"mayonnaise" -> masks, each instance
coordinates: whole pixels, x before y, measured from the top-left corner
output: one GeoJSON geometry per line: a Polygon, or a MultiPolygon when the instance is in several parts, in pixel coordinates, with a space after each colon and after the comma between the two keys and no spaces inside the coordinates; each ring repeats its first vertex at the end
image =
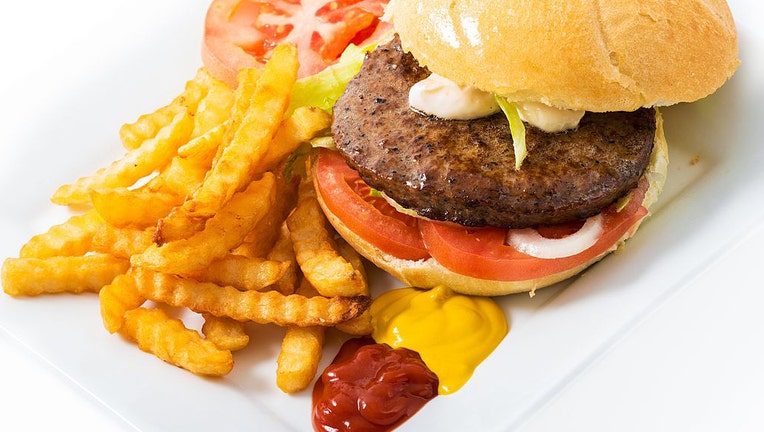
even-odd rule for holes
{"type": "Polygon", "coordinates": [[[554,133],[576,128],[586,111],[561,109],[537,102],[523,102],[521,103],[516,103],[520,117],[525,122],[548,133],[554,133]]]}
{"type": "Polygon", "coordinates": [[[439,394],[449,394],[461,388],[473,373],[474,369],[492,352],[508,332],[508,324],[502,309],[490,298],[461,295],[453,292],[444,285],[428,290],[405,288],[388,291],[377,298],[371,306],[372,324],[372,337],[379,343],[385,343],[395,348],[402,347],[417,351],[424,362],[439,378],[439,394]]]}
{"type": "MultiPolygon", "coordinates": [[[[412,86],[409,92],[409,104],[414,110],[448,120],[469,120],[489,116],[498,112],[500,108],[492,94],[473,87],[460,85],[444,77],[433,73],[428,77],[412,86]]],[[[586,111],[561,109],[537,102],[515,102],[521,119],[525,122],[548,133],[554,133],[576,128],[586,111]]]]}
{"type": "Polygon", "coordinates": [[[491,93],[485,92],[473,87],[459,85],[454,82],[434,73],[428,77],[412,86],[409,92],[409,105],[417,111],[450,120],[469,120],[488,116],[499,111],[499,107],[491,93]]]}

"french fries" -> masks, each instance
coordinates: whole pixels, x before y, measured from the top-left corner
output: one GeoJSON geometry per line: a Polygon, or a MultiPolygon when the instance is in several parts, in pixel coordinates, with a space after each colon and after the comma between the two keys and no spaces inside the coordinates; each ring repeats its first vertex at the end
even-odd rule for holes
{"type": "Polygon", "coordinates": [[[366,280],[363,274],[345,259],[340,253],[332,232],[316,198],[316,193],[311,181],[309,177],[300,184],[297,207],[287,219],[289,229],[297,260],[305,276],[320,294],[327,296],[352,296],[367,291],[366,280]]]}
{"type": "Polygon", "coordinates": [[[181,320],[172,318],[160,309],[136,308],[125,313],[125,321],[121,331],[127,338],[136,342],[141,350],[152,353],[161,359],[171,364],[181,367],[199,375],[222,376],[230,372],[234,363],[231,351],[218,348],[214,343],[203,338],[196,331],[186,328],[181,320]]]}
{"type": "Polygon", "coordinates": [[[249,342],[249,336],[246,332],[245,327],[245,323],[225,317],[217,317],[211,314],[203,313],[204,321],[202,332],[206,339],[214,343],[218,348],[233,351],[241,350],[247,346],[249,342]]]}
{"type": "Polygon", "coordinates": [[[284,326],[291,325],[303,327],[317,325],[329,326],[354,318],[366,310],[370,301],[369,297],[307,297],[295,294],[286,296],[275,291],[240,291],[230,286],[223,286],[141,268],[133,268],[134,283],[141,295],[151,300],[172,306],[185,307],[199,313],[208,313],[221,317],[227,317],[240,321],[251,321],[262,324],[273,323],[284,326]]]}
{"type": "MultiPolygon", "coordinates": [[[[303,390],[308,387],[316,373],[318,365],[321,359],[325,333],[325,328],[320,326],[302,327],[289,326],[283,339],[280,353],[277,359],[276,384],[281,390],[287,393],[293,393],[303,390]]],[[[319,295],[306,279],[302,283],[297,290],[297,294],[310,297],[319,295]]]]}
{"type": "Polygon", "coordinates": [[[206,222],[203,230],[194,234],[190,237],[164,243],[160,246],[152,245],[141,254],[131,257],[132,266],[143,267],[174,274],[190,274],[206,267],[214,261],[222,258],[232,249],[240,245],[246,236],[258,223],[275,203],[275,177],[270,173],[265,173],[262,179],[251,183],[247,189],[233,196],[228,203],[206,222]]]}
{"type": "Polygon", "coordinates": [[[21,258],[46,258],[56,256],[72,256],[83,255],[90,250],[93,237],[97,228],[103,221],[98,212],[92,210],[80,215],[73,216],[63,223],[51,227],[46,233],[35,235],[22,247],[19,254],[21,258]]]}
{"type": "Polygon", "coordinates": [[[298,65],[295,46],[282,45],[273,50],[271,57],[259,79],[249,102],[250,106],[234,133],[230,143],[225,144],[219,159],[215,161],[208,176],[192,198],[184,203],[183,208],[188,214],[198,216],[210,216],[216,212],[239,190],[251,182],[255,173],[254,168],[257,162],[266,154],[268,145],[272,140],[289,104],[289,96],[296,78],[298,65]]]}
{"type": "Polygon", "coordinates": [[[202,68],[171,103],[122,126],[119,137],[126,151],[122,158],[55,191],[51,199],[56,204],[75,207],[84,211],[32,238],[20,250],[18,258],[7,258],[2,266],[2,289],[11,296],[33,296],[51,293],[97,293],[103,327],[170,364],[207,376],[221,376],[230,372],[234,364],[232,352],[251,346],[247,326],[274,324],[288,327],[278,361],[277,386],[289,394],[304,389],[313,380],[321,354],[325,329],[332,326],[352,334],[368,334],[370,297],[360,256],[337,240],[317,205],[311,182],[291,172],[294,164],[308,154],[306,143],[328,130],[332,117],[315,107],[297,107],[286,113],[296,76],[297,60],[294,46],[279,46],[263,69],[241,69],[236,91],[213,78],[202,68]],[[202,316],[201,333],[167,314],[166,308],[180,308],[202,316]]]}
{"type": "Polygon", "coordinates": [[[127,271],[129,267],[129,261],[104,254],[91,254],[82,256],[70,256],[43,258],[7,258],[3,264],[2,271],[2,283],[4,291],[8,294],[14,296],[35,296],[40,294],[98,292],[103,286],[108,284],[117,276],[127,271]]]}

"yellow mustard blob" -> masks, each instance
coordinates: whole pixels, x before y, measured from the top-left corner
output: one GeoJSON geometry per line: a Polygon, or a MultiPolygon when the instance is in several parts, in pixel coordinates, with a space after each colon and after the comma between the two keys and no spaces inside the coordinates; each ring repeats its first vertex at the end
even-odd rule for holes
{"type": "Polygon", "coordinates": [[[496,347],[508,332],[507,320],[502,310],[491,298],[468,296],[455,293],[444,285],[428,290],[402,288],[389,291],[375,299],[371,307],[373,337],[377,343],[385,343],[395,348],[402,347],[417,351],[424,362],[439,378],[439,394],[449,394],[461,388],[472,375],[475,369],[496,347]]]}

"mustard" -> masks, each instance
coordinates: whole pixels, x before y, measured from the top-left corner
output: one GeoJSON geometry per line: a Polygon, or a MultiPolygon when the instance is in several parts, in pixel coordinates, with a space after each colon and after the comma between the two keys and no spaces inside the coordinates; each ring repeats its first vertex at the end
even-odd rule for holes
{"type": "Polygon", "coordinates": [[[373,337],[377,343],[385,343],[395,348],[402,347],[417,351],[424,362],[439,378],[439,394],[450,394],[462,387],[472,375],[475,369],[496,347],[508,332],[508,324],[503,311],[491,298],[468,296],[455,293],[444,285],[428,290],[404,288],[389,291],[376,298],[371,307],[373,337]]]}

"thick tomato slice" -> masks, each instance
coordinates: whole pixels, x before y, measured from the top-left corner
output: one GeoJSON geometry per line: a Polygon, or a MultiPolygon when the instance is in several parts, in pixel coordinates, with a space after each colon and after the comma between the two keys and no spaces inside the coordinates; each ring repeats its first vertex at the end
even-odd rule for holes
{"type": "Polygon", "coordinates": [[[213,0],[206,16],[202,54],[203,62],[212,75],[235,87],[237,71],[243,67],[257,67],[267,60],[272,49],[280,43],[289,42],[297,47],[300,64],[299,77],[312,75],[333,63],[350,43],[361,45],[379,34],[374,32],[380,25],[379,18],[383,13],[388,0],[213,0]]]}
{"type": "Polygon", "coordinates": [[[418,228],[416,218],[398,212],[383,198],[370,196],[370,187],[359,177],[357,172],[349,167],[337,152],[325,149],[319,149],[316,165],[316,186],[329,210],[336,216],[350,229],[362,238],[388,254],[407,260],[418,260],[428,258],[429,254],[425,248],[418,228]]]}
{"type": "Polygon", "coordinates": [[[519,281],[539,278],[571,269],[589,261],[609,249],[643,217],[647,214],[647,209],[640,204],[644,198],[645,187],[643,185],[633,191],[629,204],[619,212],[611,208],[604,212],[604,233],[595,244],[586,250],[570,257],[551,259],[536,258],[520,252],[505,244],[507,230],[496,228],[481,228],[471,229],[452,224],[432,222],[420,220],[419,225],[426,246],[431,255],[443,266],[457,273],[483,279],[510,281],[519,281]]]}

